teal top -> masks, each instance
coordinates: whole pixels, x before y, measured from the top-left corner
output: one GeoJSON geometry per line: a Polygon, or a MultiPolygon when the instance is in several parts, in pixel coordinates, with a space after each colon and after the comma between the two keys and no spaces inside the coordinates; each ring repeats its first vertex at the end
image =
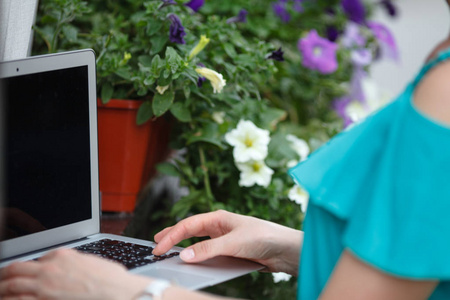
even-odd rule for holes
{"type": "Polygon", "coordinates": [[[304,225],[304,242],[300,262],[298,299],[307,300],[318,298],[344,248],[371,266],[395,276],[413,279],[432,279],[440,282],[429,299],[450,299],[450,127],[439,123],[418,111],[412,102],[414,89],[429,69],[438,63],[450,57],[450,50],[446,50],[423,68],[415,79],[398,98],[382,109],[368,117],[365,121],[338,135],[312,154],[308,159],[288,171],[295,181],[309,192],[310,198],[304,225]]]}

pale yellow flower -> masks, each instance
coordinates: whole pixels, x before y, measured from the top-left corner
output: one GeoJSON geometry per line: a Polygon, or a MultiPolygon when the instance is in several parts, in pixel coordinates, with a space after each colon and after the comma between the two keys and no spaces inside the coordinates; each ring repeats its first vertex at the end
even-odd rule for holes
{"type": "Polygon", "coordinates": [[[123,58],[119,63],[120,66],[122,66],[126,65],[131,58],[133,56],[128,52],[124,52],[124,54],[123,58]]]}
{"type": "Polygon", "coordinates": [[[165,91],[169,88],[169,85],[165,86],[159,86],[159,84],[156,88],[156,90],[157,90],[159,94],[163,95],[165,91]]]}
{"type": "Polygon", "coordinates": [[[210,41],[211,40],[204,35],[201,35],[199,43],[192,49],[189,55],[189,60],[190,60],[194,57],[206,47],[206,46],[210,41]]]}
{"type": "Polygon", "coordinates": [[[206,68],[202,67],[200,68],[196,68],[195,71],[202,76],[208,79],[211,83],[213,87],[214,91],[214,93],[220,93],[225,85],[226,85],[226,80],[224,80],[222,74],[218,73],[213,70],[206,68]]]}
{"type": "Polygon", "coordinates": [[[217,123],[219,124],[223,124],[224,122],[225,112],[214,112],[212,115],[212,119],[217,123]]]}

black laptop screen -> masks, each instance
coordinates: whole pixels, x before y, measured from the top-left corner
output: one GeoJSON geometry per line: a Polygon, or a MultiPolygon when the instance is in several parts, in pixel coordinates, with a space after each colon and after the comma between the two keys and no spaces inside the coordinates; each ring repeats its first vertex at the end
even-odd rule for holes
{"type": "Polygon", "coordinates": [[[62,226],[92,218],[91,202],[90,145],[88,86],[87,66],[78,67],[35,74],[11,77],[2,80],[5,93],[5,148],[5,167],[6,190],[4,208],[6,231],[4,240],[62,226]]]}

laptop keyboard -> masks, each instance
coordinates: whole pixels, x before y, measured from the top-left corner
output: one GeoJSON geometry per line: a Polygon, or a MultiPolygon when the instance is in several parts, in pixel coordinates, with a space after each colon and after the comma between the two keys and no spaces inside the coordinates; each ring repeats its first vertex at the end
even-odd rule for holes
{"type": "Polygon", "coordinates": [[[156,256],[152,254],[153,248],[151,247],[116,240],[108,239],[104,239],[79,246],[74,248],[79,251],[85,253],[98,255],[98,256],[121,263],[128,269],[132,269],[164,260],[179,255],[179,252],[173,252],[160,256],[156,256]]]}

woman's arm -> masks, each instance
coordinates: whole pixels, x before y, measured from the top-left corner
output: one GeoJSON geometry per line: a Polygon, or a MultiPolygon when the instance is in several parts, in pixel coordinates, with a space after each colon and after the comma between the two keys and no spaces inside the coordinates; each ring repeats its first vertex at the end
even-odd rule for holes
{"type": "MultiPolygon", "coordinates": [[[[255,218],[235,214],[224,211],[218,211],[188,218],[156,235],[155,239],[159,243],[153,252],[158,255],[167,251],[181,240],[194,236],[210,236],[212,239],[198,243],[182,251],[182,256],[188,262],[196,262],[220,255],[225,255],[249,259],[263,264],[271,271],[282,271],[292,274],[297,274],[299,255],[303,239],[303,232],[289,228],[255,218]]],[[[0,298],[15,297],[22,296],[27,299],[136,299],[152,279],[131,274],[121,265],[90,255],[81,254],[69,249],[62,249],[50,253],[37,261],[21,262],[15,263],[0,271],[0,298]]],[[[181,299],[211,300],[224,298],[203,293],[188,291],[180,287],[171,286],[164,293],[164,299],[181,299]]]]}
{"type": "MultiPolygon", "coordinates": [[[[123,266],[92,255],[82,254],[70,249],[62,249],[49,253],[38,261],[18,262],[0,270],[0,299],[59,299],[63,300],[78,299],[94,299],[127,300],[138,299],[139,295],[144,291],[145,287],[151,283],[152,279],[135,275],[127,271],[123,266]]],[[[209,294],[190,291],[180,287],[171,286],[163,292],[164,299],[203,300],[219,300],[224,298],[209,294]]]]}
{"type": "Polygon", "coordinates": [[[166,229],[155,235],[155,240],[158,244],[152,252],[157,255],[165,253],[173,246],[185,239],[192,237],[201,237],[208,236],[212,238],[192,245],[181,252],[180,257],[187,262],[199,262],[219,255],[237,257],[252,260],[265,266],[269,272],[285,272],[296,276],[298,271],[299,257],[303,241],[303,232],[260,219],[236,214],[221,210],[213,212],[197,215],[181,221],[175,225],[166,229]]]}
{"type": "Polygon", "coordinates": [[[398,278],[378,270],[370,266],[353,255],[353,254],[346,250],[341,256],[328,282],[321,295],[320,300],[336,300],[340,299],[353,300],[359,299],[372,300],[400,300],[404,299],[413,300],[424,300],[428,298],[437,285],[437,281],[423,281],[398,278]]]}

